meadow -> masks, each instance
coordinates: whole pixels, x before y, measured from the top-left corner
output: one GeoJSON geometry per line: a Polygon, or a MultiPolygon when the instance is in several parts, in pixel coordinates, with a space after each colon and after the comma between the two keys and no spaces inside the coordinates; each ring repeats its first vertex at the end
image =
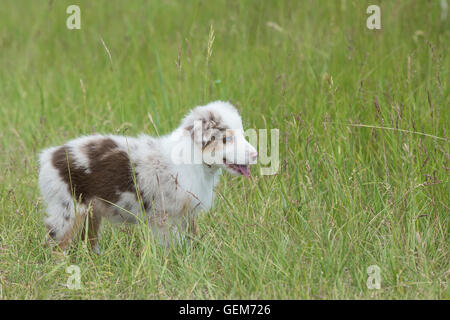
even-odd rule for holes
{"type": "Polygon", "coordinates": [[[231,1],[220,0],[166,1],[43,1],[5,0],[0,4],[0,299],[450,299],[449,211],[450,129],[449,69],[450,17],[443,16],[440,1],[410,0],[386,1],[377,0],[231,1]],[[176,128],[182,116],[192,108],[217,99],[231,101],[241,112],[245,128],[280,129],[279,170],[275,175],[260,175],[261,164],[253,166],[250,180],[224,174],[218,186],[215,208],[199,217],[200,236],[191,247],[175,246],[167,253],[156,245],[146,225],[132,227],[105,225],[102,230],[101,255],[95,255],[80,241],[66,257],[43,246],[46,230],[42,222],[45,212],[37,183],[39,150],[84,134],[103,133],[163,135],[176,128]],[[81,7],[81,30],[68,30],[66,8],[73,3],[81,7]],[[368,30],[366,8],[373,3],[381,7],[381,30],[368,30]],[[69,289],[67,267],[77,265],[81,273],[81,289],[69,289]],[[367,268],[374,265],[379,267],[380,289],[369,289],[367,268]]]}

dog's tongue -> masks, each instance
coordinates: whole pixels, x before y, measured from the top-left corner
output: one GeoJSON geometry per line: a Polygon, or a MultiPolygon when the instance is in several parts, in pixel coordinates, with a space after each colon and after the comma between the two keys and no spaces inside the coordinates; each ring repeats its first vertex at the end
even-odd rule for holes
{"type": "Polygon", "coordinates": [[[249,178],[250,174],[249,167],[245,165],[242,165],[238,167],[240,173],[246,177],[247,178],[249,178]]]}

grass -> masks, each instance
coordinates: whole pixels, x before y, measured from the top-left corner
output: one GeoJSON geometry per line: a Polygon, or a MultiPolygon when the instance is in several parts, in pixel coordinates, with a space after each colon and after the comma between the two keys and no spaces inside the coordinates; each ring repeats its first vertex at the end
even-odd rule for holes
{"type": "Polygon", "coordinates": [[[320,1],[197,1],[10,1],[2,1],[0,15],[0,290],[3,299],[233,299],[238,298],[261,299],[449,299],[449,123],[450,17],[442,21],[439,1],[320,1]],[[216,99],[231,100],[240,110],[247,128],[280,129],[280,171],[272,176],[259,175],[259,166],[253,167],[251,180],[222,176],[214,209],[199,218],[202,239],[192,248],[173,247],[167,256],[153,241],[145,226],[115,228],[107,224],[102,231],[102,256],[92,255],[82,243],[65,258],[41,246],[46,231],[42,223],[44,209],[37,184],[39,150],[91,132],[160,135],[171,131],[190,108],[216,99]],[[66,7],[75,2],[81,7],[81,30],[66,29],[66,7]],[[382,30],[366,29],[366,7],[371,4],[380,4],[382,30]],[[381,290],[369,290],[366,285],[368,266],[377,265],[381,270],[381,290]],[[67,289],[67,266],[80,266],[82,289],[67,289]]]}

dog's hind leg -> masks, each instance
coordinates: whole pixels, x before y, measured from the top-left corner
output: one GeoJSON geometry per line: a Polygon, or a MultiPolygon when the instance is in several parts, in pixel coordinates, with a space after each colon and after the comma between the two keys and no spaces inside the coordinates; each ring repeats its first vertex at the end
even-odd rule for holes
{"type": "MultiPolygon", "coordinates": [[[[88,221],[87,224],[88,233],[87,231],[87,239],[91,248],[96,254],[100,254],[100,249],[98,244],[100,227],[101,227],[101,221],[102,217],[100,213],[94,207],[92,210],[89,210],[89,214],[86,217],[88,221]]],[[[84,224],[82,231],[81,239],[84,240],[86,236],[86,224],[84,224]]]]}

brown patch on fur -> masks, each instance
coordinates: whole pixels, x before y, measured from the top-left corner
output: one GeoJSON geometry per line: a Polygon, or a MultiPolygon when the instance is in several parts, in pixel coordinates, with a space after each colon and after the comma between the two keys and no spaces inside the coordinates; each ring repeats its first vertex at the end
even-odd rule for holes
{"type": "Polygon", "coordinates": [[[73,226],[64,234],[59,242],[59,246],[63,251],[69,246],[74,238],[81,232],[82,240],[86,237],[85,223],[88,218],[88,227],[87,238],[92,248],[96,248],[98,241],[98,234],[100,229],[102,216],[108,212],[109,203],[116,203],[120,198],[122,192],[133,192],[137,198],[136,190],[134,184],[131,164],[127,153],[119,149],[117,144],[111,138],[105,138],[89,142],[83,147],[83,151],[87,156],[89,160],[89,172],[84,168],[77,166],[74,159],[74,155],[70,147],[64,146],[57,149],[52,156],[52,164],[58,170],[61,177],[66,184],[70,193],[80,202],[88,206],[91,205],[92,213],[87,218],[87,210],[82,213],[77,213],[73,222],[73,226]]]}
{"type": "Polygon", "coordinates": [[[210,111],[209,114],[209,118],[207,121],[207,128],[210,129],[215,129],[219,131],[224,131],[228,128],[225,126],[223,126],[223,122],[221,117],[219,115],[215,115],[214,113],[210,111]]]}
{"type": "Polygon", "coordinates": [[[61,177],[66,183],[70,192],[74,194],[75,198],[86,204],[95,197],[103,199],[113,203],[118,202],[120,195],[118,192],[136,192],[133,181],[131,165],[128,155],[123,151],[118,149],[118,145],[110,138],[105,138],[94,141],[87,144],[84,149],[88,157],[90,173],[76,165],[73,158],[73,154],[70,148],[66,146],[62,146],[53,153],[52,160],[54,167],[58,170],[61,177]]]}
{"type": "MultiPolygon", "coordinates": [[[[202,121],[202,148],[204,148],[210,144],[220,135],[226,130],[229,129],[221,123],[223,122],[222,119],[219,115],[217,115],[210,111],[209,110],[207,114],[197,115],[197,118],[195,118],[191,121],[202,121]]],[[[184,128],[190,133],[192,139],[194,140],[195,134],[196,129],[193,124],[188,125],[184,128]]]]}
{"type": "MultiPolygon", "coordinates": [[[[204,141],[202,146],[202,150],[204,150],[211,145],[217,145],[218,142],[222,140],[222,138],[226,136],[226,131],[231,129],[224,128],[215,126],[217,127],[209,127],[206,129],[204,129],[203,135],[206,139],[206,141],[204,141]]],[[[234,136],[234,131],[233,134],[234,136]]]]}
{"type": "Polygon", "coordinates": [[[224,145],[225,145],[222,141],[222,139],[228,136],[234,136],[235,134],[233,130],[231,129],[214,129],[215,133],[207,143],[206,142],[202,148],[203,153],[204,152],[212,152],[217,147],[220,142],[224,145]]]}

